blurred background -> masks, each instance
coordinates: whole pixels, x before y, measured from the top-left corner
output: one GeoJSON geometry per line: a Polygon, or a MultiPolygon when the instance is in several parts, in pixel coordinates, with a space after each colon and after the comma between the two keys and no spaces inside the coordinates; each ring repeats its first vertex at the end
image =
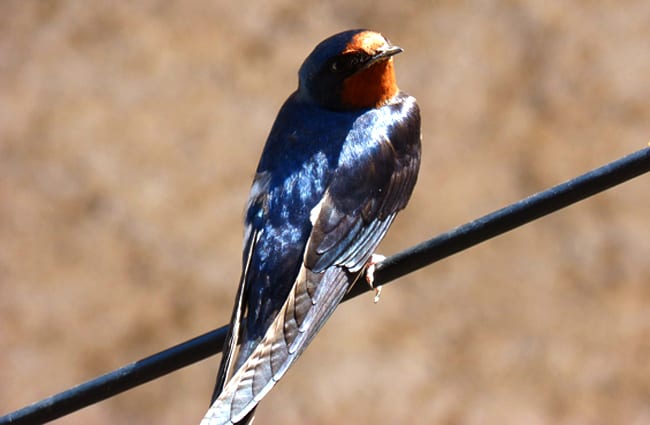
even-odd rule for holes
{"type": "MultiPolygon", "coordinates": [[[[3,0],[0,12],[0,415],[227,323],[239,275],[243,208],[261,149],[279,106],[296,87],[298,66],[319,41],[340,30],[363,27],[379,30],[406,51],[395,59],[400,87],[418,98],[423,114],[423,161],[419,182],[408,209],[401,214],[379,251],[388,255],[648,145],[650,138],[650,2],[645,0],[548,2],[544,1],[255,1],[251,2],[142,0],[137,2],[3,0]]],[[[380,303],[374,306],[370,293],[340,307],[310,348],[260,406],[258,424],[650,424],[650,176],[645,176],[412,274],[385,288],[380,303]]],[[[197,424],[207,407],[219,360],[217,356],[56,421],[61,424],[197,424]]]]}

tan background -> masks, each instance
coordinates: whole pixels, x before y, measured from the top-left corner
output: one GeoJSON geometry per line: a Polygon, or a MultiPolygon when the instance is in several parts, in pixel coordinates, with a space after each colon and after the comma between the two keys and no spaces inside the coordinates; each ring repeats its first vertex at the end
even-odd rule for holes
{"type": "MultiPolygon", "coordinates": [[[[423,116],[424,156],[419,183],[408,210],[398,219],[380,252],[389,254],[641,148],[650,141],[650,4],[647,0],[578,2],[514,1],[340,1],[174,2],[146,0],[136,2],[3,0],[0,15],[0,413],[5,413],[223,324],[229,316],[239,270],[242,209],[260,150],[279,106],[296,85],[296,69],[318,41],[335,32],[360,26],[379,30],[407,51],[396,59],[399,85],[419,99],[423,116]]],[[[650,424],[650,176],[646,176],[411,275],[386,289],[378,306],[369,294],[341,307],[304,356],[262,404],[257,424],[650,424]]],[[[215,357],[57,421],[62,424],[196,424],[206,408],[218,362],[215,357]]]]}

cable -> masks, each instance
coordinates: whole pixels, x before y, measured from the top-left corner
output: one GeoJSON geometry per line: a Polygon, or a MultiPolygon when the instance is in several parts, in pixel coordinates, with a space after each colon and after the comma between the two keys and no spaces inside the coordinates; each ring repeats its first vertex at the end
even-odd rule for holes
{"type": "MultiPolygon", "coordinates": [[[[407,274],[541,217],[551,213],[650,171],[650,148],[645,148],[566,182],[517,202],[408,249],[388,258],[378,265],[375,274],[375,285],[385,284],[407,274]]],[[[96,378],[1,417],[0,425],[17,424],[23,425],[44,423],[56,419],[206,358],[221,351],[227,331],[227,325],[96,378]]],[[[368,285],[355,285],[345,299],[350,299],[369,290],[368,285]]]]}
{"type": "MultiPolygon", "coordinates": [[[[466,249],[532,221],[585,199],[650,171],[650,148],[645,148],[546,190],[536,194],[442,234],[392,256],[377,265],[375,276],[375,285],[384,284],[466,249]]],[[[367,285],[355,285],[345,299],[353,297],[368,290],[367,285]]]]}

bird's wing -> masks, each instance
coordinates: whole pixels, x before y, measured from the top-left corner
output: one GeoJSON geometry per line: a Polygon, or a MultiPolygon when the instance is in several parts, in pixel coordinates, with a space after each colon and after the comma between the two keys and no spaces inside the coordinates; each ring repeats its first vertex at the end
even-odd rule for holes
{"type": "Polygon", "coordinates": [[[391,224],[397,212],[405,206],[414,186],[419,166],[419,125],[418,121],[417,143],[406,143],[413,148],[406,151],[395,150],[395,144],[387,139],[382,141],[363,158],[357,157],[339,167],[321,201],[313,210],[310,217],[313,227],[305,248],[302,265],[285,302],[262,339],[250,355],[229,380],[203,419],[201,425],[232,424],[243,420],[294,362],[332,313],[372,254],[391,224]]]}
{"type": "Polygon", "coordinates": [[[247,233],[245,240],[243,267],[239,285],[231,318],[225,346],[224,345],[222,358],[217,376],[217,380],[211,400],[211,403],[215,401],[232,372],[237,348],[239,341],[240,332],[243,316],[245,300],[246,284],[246,277],[251,263],[252,253],[255,248],[259,235],[259,231],[252,229],[247,229],[247,233]]]}
{"type": "MultiPolygon", "coordinates": [[[[235,366],[237,350],[241,343],[240,337],[246,309],[247,287],[247,279],[260,235],[260,229],[250,224],[245,227],[242,267],[242,271],[233,309],[230,321],[230,325],[224,346],[216,383],[211,400],[211,405],[215,401],[232,373],[235,366]]],[[[270,174],[266,172],[261,172],[256,175],[250,191],[248,203],[245,210],[263,209],[270,183],[270,174]]]]}

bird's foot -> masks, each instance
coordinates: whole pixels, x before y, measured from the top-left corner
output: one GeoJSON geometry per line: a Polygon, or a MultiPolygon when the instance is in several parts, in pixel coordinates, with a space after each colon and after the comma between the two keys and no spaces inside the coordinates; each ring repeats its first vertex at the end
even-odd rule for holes
{"type": "Polygon", "coordinates": [[[375,293],[374,299],[374,303],[378,303],[379,301],[382,289],[382,286],[374,286],[374,274],[377,264],[385,260],[385,256],[378,254],[372,254],[366,265],[365,278],[370,287],[370,288],[374,289],[375,293]]]}

